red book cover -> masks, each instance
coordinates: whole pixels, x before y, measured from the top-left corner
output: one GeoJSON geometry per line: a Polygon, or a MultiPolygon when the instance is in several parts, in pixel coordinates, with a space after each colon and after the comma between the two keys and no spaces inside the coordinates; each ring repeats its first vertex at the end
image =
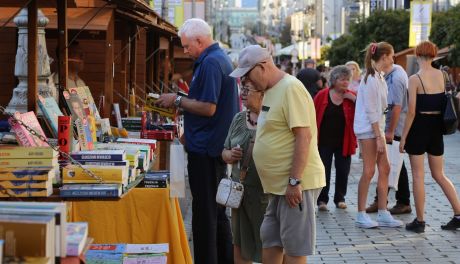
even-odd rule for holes
{"type": "MultiPolygon", "coordinates": [[[[60,150],[66,153],[69,153],[71,149],[72,141],[72,133],[71,117],[69,116],[59,116],[58,119],[58,144],[60,148],[60,150]]],[[[60,159],[65,159],[62,157],[60,157],[60,159]]]]}

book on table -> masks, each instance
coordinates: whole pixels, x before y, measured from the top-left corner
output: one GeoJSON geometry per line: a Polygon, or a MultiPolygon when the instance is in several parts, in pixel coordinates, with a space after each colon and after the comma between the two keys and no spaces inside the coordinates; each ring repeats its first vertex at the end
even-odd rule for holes
{"type": "Polygon", "coordinates": [[[73,198],[81,197],[93,197],[97,198],[114,197],[120,197],[122,194],[122,184],[64,184],[60,189],[60,197],[75,197],[73,198]]]}
{"type": "Polygon", "coordinates": [[[79,256],[82,252],[88,237],[88,223],[84,222],[71,222],[67,223],[66,231],[67,247],[67,256],[79,256]]]}
{"type": "Polygon", "coordinates": [[[58,156],[58,152],[48,146],[42,147],[26,147],[22,146],[4,145],[0,145],[0,159],[26,159],[30,158],[37,159],[44,159],[53,158],[58,156]]]}
{"type": "MultiPolygon", "coordinates": [[[[19,145],[24,146],[33,147],[38,146],[42,146],[46,147],[49,145],[43,141],[37,136],[32,134],[22,125],[17,122],[11,117],[8,120],[11,125],[11,130],[14,132],[19,145]]],[[[14,117],[18,120],[20,120],[26,125],[37,133],[37,135],[40,135],[46,138],[45,134],[39,123],[37,118],[34,112],[32,111],[25,113],[20,113],[18,112],[14,113],[14,117]]]]}
{"type": "Polygon", "coordinates": [[[58,132],[58,116],[63,116],[63,114],[56,101],[53,97],[43,97],[39,94],[38,105],[44,116],[47,122],[50,126],[51,127],[53,136],[57,138],[58,132]]]}
{"type": "Polygon", "coordinates": [[[67,214],[67,207],[65,203],[36,202],[12,202],[0,201],[0,215],[17,215],[25,217],[29,215],[44,216],[52,216],[55,220],[55,232],[56,236],[55,243],[55,252],[56,256],[66,256],[66,236],[67,214]]]}
{"type": "MultiPolygon", "coordinates": [[[[112,183],[121,184],[125,186],[128,184],[128,177],[129,172],[127,166],[107,166],[87,165],[83,165],[85,169],[89,170],[94,174],[102,179],[106,183],[112,183]]],[[[68,165],[63,168],[62,172],[63,184],[78,183],[99,183],[99,181],[91,176],[85,171],[81,167],[74,165],[68,165]]]]}
{"type": "Polygon", "coordinates": [[[0,239],[5,240],[5,251],[3,255],[13,257],[22,257],[22,256],[55,258],[56,238],[55,218],[51,215],[28,215],[6,214],[0,214],[0,235],[0,239]]]}

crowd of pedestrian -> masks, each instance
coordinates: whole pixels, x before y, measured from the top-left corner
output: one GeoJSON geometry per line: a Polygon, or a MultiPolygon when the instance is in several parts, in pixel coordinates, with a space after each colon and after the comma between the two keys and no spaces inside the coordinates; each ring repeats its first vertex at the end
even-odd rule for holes
{"type": "Polygon", "coordinates": [[[184,144],[188,157],[188,172],[192,196],[192,224],[195,263],[305,263],[308,255],[314,254],[316,237],[316,211],[327,211],[332,165],[334,160],[336,182],[333,201],[338,209],[347,209],[346,197],[351,158],[358,146],[362,155],[363,169],[358,188],[358,202],[356,226],[360,228],[400,227],[404,224],[391,215],[411,212],[409,184],[406,167],[402,164],[396,196],[397,202],[393,209],[387,210],[388,182],[390,167],[386,146],[399,143],[400,151],[409,153],[412,172],[416,217],[413,222],[406,224],[406,230],[424,233],[424,157],[427,152],[432,176],[442,189],[452,206],[454,217],[441,229],[454,230],[460,227],[460,202],[454,186],[443,172],[443,122],[442,115],[445,103],[443,73],[430,65],[438,50],[433,43],[426,41],[416,46],[416,56],[420,69],[417,74],[409,77],[401,67],[393,63],[394,50],[392,45],[386,42],[370,43],[366,49],[364,74],[354,60],[335,67],[326,75],[317,71],[313,60],[307,60],[307,67],[299,72],[296,78],[278,68],[267,50],[257,45],[248,46],[240,52],[237,66],[234,70],[230,60],[212,39],[210,26],[202,19],[188,19],[178,31],[184,51],[196,60],[193,69],[193,76],[188,97],[164,93],[158,101],[159,106],[181,108],[184,112],[184,144]],[[243,199],[239,208],[231,209],[231,225],[224,207],[215,202],[218,182],[227,174],[244,185],[243,199]],[[376,173],[378,177],[376,200],[366,209],[366,204],[370,183],[376,173]],[[368,216],[372,212],[377,212],[376,221],[368,216]],[[245,109],[239,109],[239,94],[245,109]]]}

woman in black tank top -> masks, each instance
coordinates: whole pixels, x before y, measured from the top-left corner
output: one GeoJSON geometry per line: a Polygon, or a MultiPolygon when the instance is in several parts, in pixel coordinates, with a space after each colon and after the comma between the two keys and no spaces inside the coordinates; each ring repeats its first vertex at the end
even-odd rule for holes
{"type": "Polygon", "coordinates": [[[440,186],[451,204],[455,216],[446,224],[440,227],[445,230],[455,230],[460,227],[460,201],[454,186],[444,173],[443,169],[443,155],[444,151],[443,134],[443,120],[442,115],[446,102],[443,77],[442,72],[436,69],[431,66],[433,59],[437,54],[437,47],[429,41],[421,42],[417,47],[415,51],[420,71],[409,78],[409,97],[408,110],[400,144],[400,151],[409,153],[412,170],[413,182],[413,192],[415,203],[417,217],[410,223],[405,226],[407,230],[419,233],[424,232],[425,226],[424,217],[425,201],[424,178],[424,154],[428,153],[431,175],[440,186]]]}

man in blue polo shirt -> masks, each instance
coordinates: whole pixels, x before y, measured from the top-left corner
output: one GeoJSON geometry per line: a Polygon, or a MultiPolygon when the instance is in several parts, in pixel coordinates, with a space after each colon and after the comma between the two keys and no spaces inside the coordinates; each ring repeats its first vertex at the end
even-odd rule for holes
{"type": "Polygon", "coordinates": [[[234,115],[238,112],[238,93],[235,79],[229,76],[233,69],[229,58],[218,45],[212,40],[210,27],[206,22],[200,19],[193,18],[186,21],[178,32],[185,53],[196,59],[193,72],[193,77],[190,87],[189,95],[185,97],[174,94],[164,94],[160,96],[157,104],[163,107],[175,106],[184,109],[184,125],[185,147],[188,154],[188,171],[190,186],[193,198],[192,207],[192,225],[195,263],[204,264],[210,264],[233,263],[233,254],[229,221],[225,213],[225,207],[218,206],[215,200],[218,182],[225,174],[226,166],[221,157],[225,138],[234,115]]]}

